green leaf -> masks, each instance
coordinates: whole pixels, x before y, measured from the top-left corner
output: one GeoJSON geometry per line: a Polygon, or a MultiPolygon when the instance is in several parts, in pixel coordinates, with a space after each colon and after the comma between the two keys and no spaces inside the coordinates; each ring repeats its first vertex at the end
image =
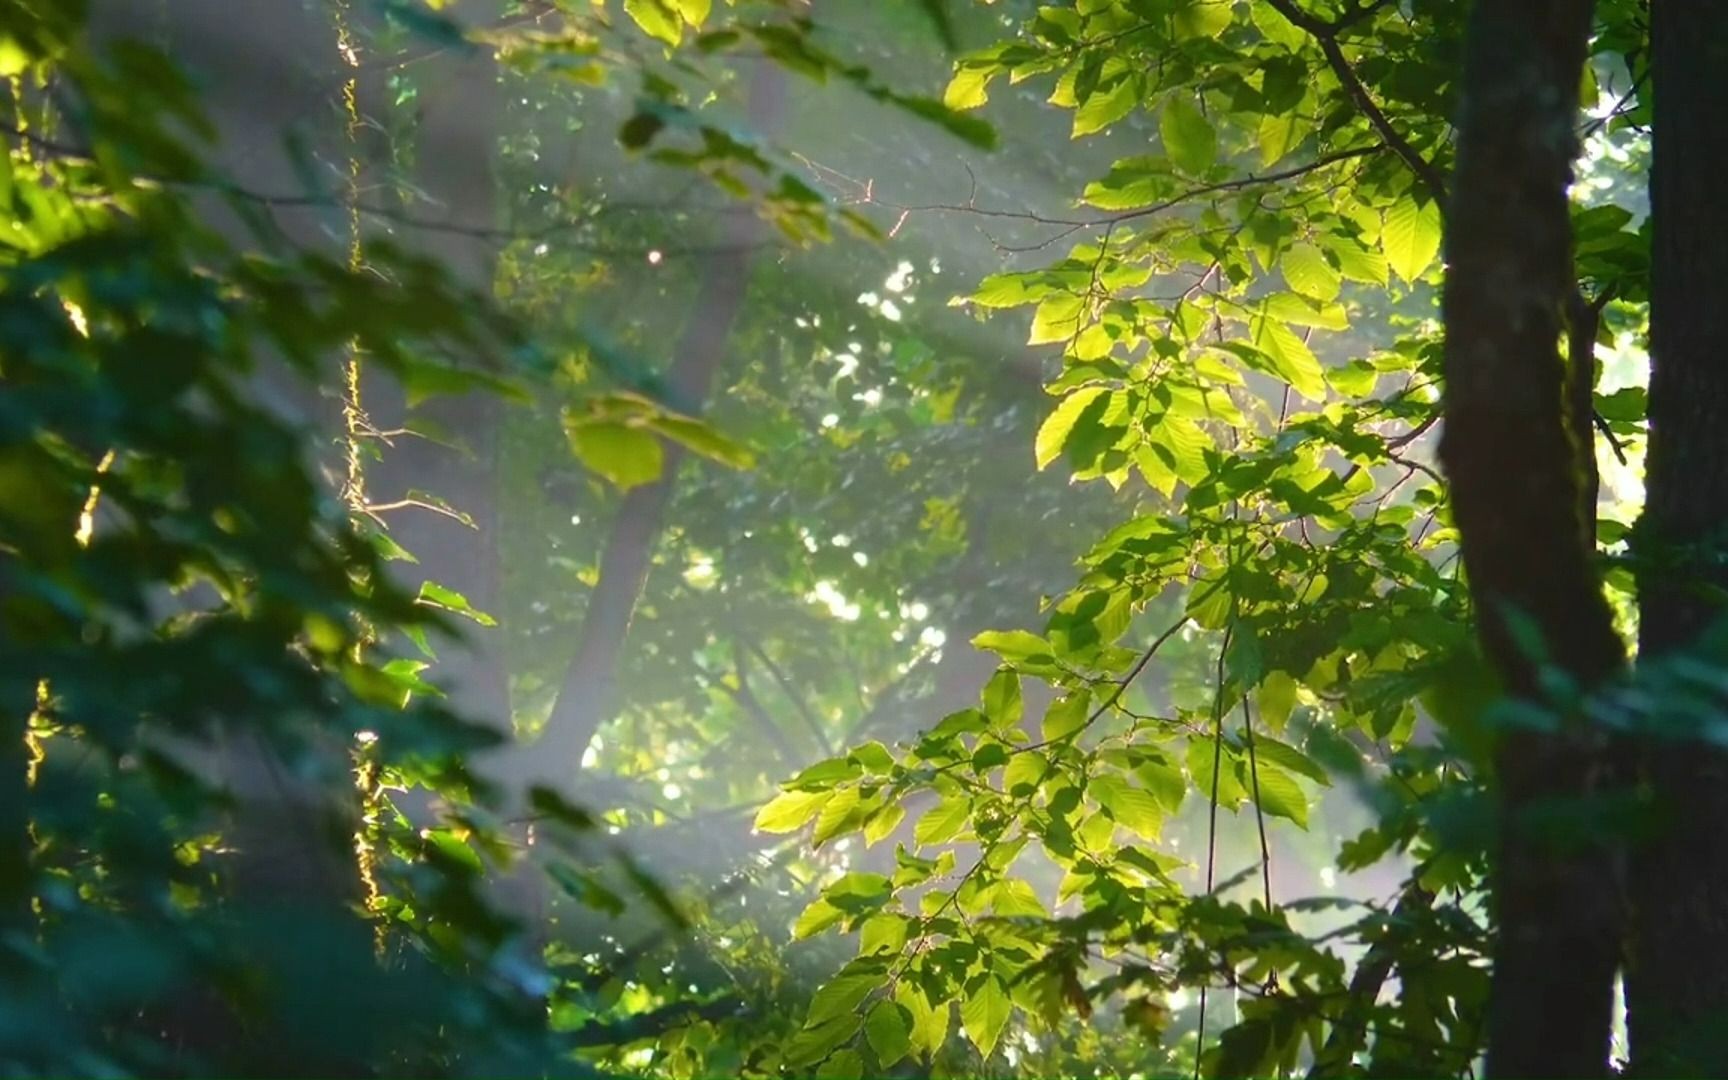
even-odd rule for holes
{"type": "Polygon", "coordinates": [[[1204,173],[1215,162],[1217,154],[1217,136],[1211,124],[1187,95],[1179,93],[1168,98],[1160,117],[1160,132],[1165,153],[1183,171],[1192,174],[1204,173]]]}
{"type": "Polygon", "coordinates": [[[844,921],[845,913],[825,899],[819,898],[808,905],[795,922],[793,928],[793,940],[803,940],[816,935],[844,921]]]}
{"type": "Polygon", "coordinates": [[[827,791],[806,792],[800,791],[787,791],[776,796],[760,809],[754,821],[754,829],[769,833],[785,833],[797,830],[817,814],[831,797],[832,793],[827,791]]]}
{"type": "Polygon", "coordinates": [[[861,1019],[856,1015],[848,1013],[834,1016],[822,1023],[809,1026],[797,1033],[786,1046],[785,1055],[787,1063],[795,1067],[808,1066],[823,1059],[854,1036],[862,1025],[861,1019]]]}
{"type": "Polygon", "coordinates": [[[1283,671],[1271,671],[1262,683],[1257,696],[1260,714],[1266,724],[1276,731],[1283,729],[1295,706],[1298,687],[1296,681],[1283,671]]]}
{"type": "Polygon", "coordinates": [[[996,673],[987,684],[982,694],[982,712],[991,719],[994,727],[1001,728],[1017,724],[1021,718],[1022,708],[1022,694],[1020,676],[1011,669],[1003,668],[996,673]]]}
{"type": "Polygon", "coordinates": [[[1006,308],[1024,305],[1044,295],[1048,287],[1035,288],[1035,280],[1026,274],[1009,272],[990,275],[983,279],[976,290],[968,299],[976,306],[988,308],[1006,308]]]}
{"type": "Polygon", "coordinates": [[[1127,116],[1141,100],[1140,79],[1131,74],[1123,77],[1107,90],[1093,93],[1075,110],[1071,138],[1079,138],[1099,131],[1127,116]]]}
{"type": "Polygon", "coordinates": [[[842,876],[824,889],[824,898],[836,908],[850,915],[861,915],[881,907],[891,898],[892,884],[887,876],[871,872],[853,871],[842,876]]]}
{"type": "Polygon", "coordinates": [[[1084,297],[1073,293],[1064,292],[1047,296],[1039,304],[1035,311],[1028,341],[1030,345],[1065,343],[1075,338],[1083,326],[1086,312],[1084,297]]]}
{"type": "Polygon", "coordinates": [[[835,837],[862,825],[862,813],[859,806],[861,797],[858,787],[847,787],[835,791],[821,809],[812,836],[812,843],[818,846],[835,837]]]}
{"type": "Polygon", "coordinates": [[[918,845],[929,846],[944,843],[956,836],[968,823],[972,805],[970,799],[963,795],[952,795],[944,798],[921,817],[914,829],[914,840],[918,845]]]}
{"type": "Polygon", "coordinates": [[[1266,814],[1286,818],[1306,830],[1308,809],[1307,799],[1296,780],[1287,773],[1272,766],[1265,760],[1258,760],[1254,774],[1249,773],[1249,762],[1238,762],[1239,781],[1252,798],[1255,790],[1254,781],[1258,780],[1258,805],[1266,814]]]}
{"type": "Polygon", "coordinates": [[[1025,751],[1016,754],[1010,758],[1003,775],[1003,790],[1011,795],[1023,796],[1035,791],[1043,779],[1049,766],[1046,758],[1034,751],[1025,751]]]}
{"type": "Polygon", "coordinates": [[[1382,252],[1367,247],[1353,239],[1334,236],[1327,239],[1326,247],[1337,257],[1340,273],[1345,279],[1385,287],[1389,282],[1389,262],[1382,252]]]}
{"type": "Polygon", "coordinates": [[[861,768],[864,773],[871,775],[885,775],[889,773],[895,762],[894,754],[879,741],[872,740],[852,750],[847,756],[849,760],[861,768]]]}
{"type": "Polygon", "coordinates": [[[488,614],[473,607],[465,595],[432,581],[427,581],[422,583],[417,599],[419,603],[449,611],[466,617],[482,626],[492,627],[497,625],[497,620],[488,614]]]}
{"type": "Polygon", "coordinates": [[[992,892],[991,906],[994,914],[1000,917],[1016,917],[1049,918],[1049,912],[1036,893],[1031,883],[1023,879],[1009,878],[998,882],[992,892]]]}
{"type": "Polygon", "coordinates": [[[625,491],[660,479],[664,463],[663,445],[657,437],[645,429],[614,422],[575,423],[568,428],[568,436],[573,451],[583,464],[625,491]]]}
{"type": "Polygon", "coordinates": [[[1114,821],[1146,840],[1156,840],[1161,832],[1163,814],[1157,800],[1149,792],[1132,786],[1122,777],[1110,774],[1104,774],[1091,778],[1086,789],[1099,803],[1114,821]]]}
{"type": "Polygon", "coordinates": [[[682,21],[677,11],[665,0],[624,0],[624,10],[645,33],[671,46],[678,46],[682,39],[682,21]]]}
{"type": "Polygon", "coordinates": [[[996,653],[1006,663],[1018,665],[1027,662],[1053,659],[1053,650],[1049,643],[1035,634],[1021,630],[1008,631],[987,631],[979,634],[972,639],[971,643],[975,648],[996,653]]]}
{"type": "Polygon", "coordinates": [[[1011,999],[1001,980],[992,973],[976,978],[967,989],[960,1006],[962,1025],[967,1036],[983,1057],[988,1058],[996,1045],[1012,1011],[1011,999]]]}
{"type": "Polygon", "coordinates": [[[950,1004],[945,998],[933,1006],[927,999],[923,991],[917,987],[912,979],[902,979],[894,992],[894,1000],[906,1009],[911,1021],[911,1043],[921,1057],[928,1059],[940,1050],[947,1040],[951,1009],[950,1004]]]}
{"type": "Polygon", "coordinates": [[[1308,118],[1293,112],[1281,113],[1268,113],[1262,116],[1258,127],[1257,138],[1261,152],[1261,166],[1268,169],[1284,158],[1299,145],[1313,127],[1308,118]]]}
{"type": "Polygon", "coordinates": [[[1254,746],[1258,760],[1266,762],[1306,777],[1324,786],[1331,786],[1330,776],[1321,765],[1294,747],[1264,734],[1255,734],[1254,746]]]}
{"type": "Polygon", "coordinates": [[[1045,468],[1060,455],[1082,413],[1097,399],[1108,391],[1104,387],[1090,386],[1081,388],[1065,397],[1039,428],[1035,441],[1035,461],[1039,469],[1045,468]]]}
{"type": "Polygon", "coordinates": [[[1414,196],[1407,194],[1386,211],[1381,237],[1381,245],[1390,266],[1406,283],[1415,283],[1432,263],[1441,248],[1441,219],[1439,204],[1431,199],[1418,203],[1414,196]]]}
{"type": "Polygon", "coordinates": [[[860,1004],[881,985],[882,978],[874,972],[856,972],[849,974],[842,974],[816,991],[805,1020],[806,1027],[815,1027],[837,1018],[854,1014],[860,1004]]]}
{"type": "Polygon", "coordinates": [[[1135,770],[1135,774],[1157,801],[1166,814],[1174,815],[1179,812],[1187,791],[1187,782],[1179,766],[1160,756],[1139,763],[1135,770]]]}
{"type": "Polygon", "coordinates": [[[859,1050],[848,1047],[837,1051],[818,1067],[816,1074],[818,1080],[862,1080],[864,1067],[862,1054],[859,1050]]]}
{"type": "Polygon", "coordinates": [[[1177,30],[1186,37],[1216,38],[1231,24],[1234,14],[1234,3],[1230,0],[1188,0],[1186,6],[1176,12],[1174,22],[1177,30]]]}
{"type": "Polygon", "coordinates": [[[1041,735],[1045,741],[1052,742],[1065,738],[1084,727],[1090,713],[1091,699],[1088,692],[1081,690],[1057,699],[1047,708],[1043,721],[1041,735]]]}
{"type": "Polygon", "coordinates": [[[1326,399],[1326,384],[1323,371],[1317,359],[1304,341],[1286,325],[1278,320],[1258,316],[1251,320],[1250,328],[1254,345],[1266,355],[1278,375],[1300,394],[1312,401],[1320,402],[1326,399]]]}
{"type": "Polygon", "coordinates": [[[998,70],[993,66],[970,65],[963,63],[958,66],[943,95],[943,105],[954,110],[967,110],[980,107],[988,102],[988,85],[998,70]]]}
{"type": "Polygon", "coordinates": [[[1209,799],[1215,782],[1219,804],[1227,808],[1237,807],[1247,795],[1230,768],[1230,758],[1228,754],[1219,755],[1216,739],[1190,739],[1186,753],[1188,770],[1195,789],[1203,799],[1209,799]],[[1222,755],[1224,768],[1215,771],[1213,765],[1222,755]]]}
{"type": "Polygon", "coordinates": [[[1309,243],[1300,243],[1292,246],[1281,259],[1280,266],[1286,280],[1295,292],[1323,302],[1334,300],[1340,291],[1341,281],[1339,272],[1332,267],[1319,247],[1309,243]]]}
{"type": "Polygon", "coordinates": [[[896,802],[887,804],[870,816],[863,827],[863,835],[867,846],[872,846],[893,833],[905,817],[906,812],[904,806],[896,802]]]}
{"type": "Polygon", "coordinates": [[[712,0],[670,0],[684,21],[695,28],[700,29],[710,14],[712,0]]]}
{"type": "Polygon", "coordinates": [[[891,1000],[881,1000],[873,1007],[865,1022],[866,1039],[882,1068],[889,1068],[904,1058],[911,1048],[911,1016],[904,1007],[891,1000]]]}
{"type": "Polygon", "coordinates": [[[787,786],[803,789],[815,789],[828,788],[861,775],[863,768],[861,762],[850,756],[836,756],[814,763],[803,770],[787,782],[787,786]]]}
{"type": "Polygon", "coordinates": [[[1293,51],[1298,50],[1306,44],[1308,33],[1290,22],[1269,3],[1256,2],[1251,5],[1251,16],[1256,27],[1267,41],[1293,51]]]}

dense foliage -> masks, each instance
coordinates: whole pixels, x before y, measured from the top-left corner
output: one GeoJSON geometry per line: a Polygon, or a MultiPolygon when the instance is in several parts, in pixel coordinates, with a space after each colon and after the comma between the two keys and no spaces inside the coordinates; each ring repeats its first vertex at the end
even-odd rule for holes
{"type": "MultiPolygon", "coordinates": [[[[210,4],[0,0],[0,72],[10,80],[0,211],[0,950],[0,1061],[14,1074],[1175,1075],[1474,1075],[1489,1040],[1506,732],[1559,730],[1586,713],[1625,733],[1665,712],[1712,710],[1719,668],[1669,666],[1586,700],[1594,681],[1546,661],[1544,611],[1491,608],[1486,649],[1440,457],[1447,350],[1439,303],[1471,36],[1466,5],[1437,0],[895,0],[477,0],[281,3],[255,27],[230,25],[210,4]],[[1500,626],[1547,681],[1528,693],[1494,647],[1500,626]]],[[[1622,634],[1639,627],[1635,531],[1644,485],[1651,285],[1649,11],[1632,0],[1594,4],[1575,137],[1564,412],[1589,571],[1622,634]]],[[[1552,810],[1551,833],[1590,842],[1630,815],[1622,788],[1552,810]]]]}

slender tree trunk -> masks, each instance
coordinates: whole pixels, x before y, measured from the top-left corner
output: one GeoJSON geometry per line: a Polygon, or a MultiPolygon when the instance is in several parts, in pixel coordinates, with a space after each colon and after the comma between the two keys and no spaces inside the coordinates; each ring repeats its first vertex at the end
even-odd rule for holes
{"type": "MultiPolygon", "coordinates": [[[[1728,278],[1728,208],[1720,189],[1728,164],[1728,5],[1716,0],[1652,4],[1655,141],[1650,193],[1653,219],[1651,429],[1647,470],[1647,507],[1637,535],[1649,570],[1640,581],[1640,656],[1651,659],[1686,648],[1722,614],[1721,592],[1728,579],[1719,553],[1728,519],[1728,312],[1720,294],[1728,278]]],[[[1728,826],[1728,753],[1698,742],[1655,740],[1645,760],[1659,815],[1653,837],[1634,852],[1636,917],[1627,982],[1629,1024],[1634,1070],[1642,1076],[1728,1075],[1728,826]]]]}
{"type": "MultiPolygon", "coordinates": [[[[602,554],[598,581],[584,619],[576,650],[566,670],[542,740],[522,753],[521,781],[567,789],[597,731],[616,711],[619,661],[646,581],[684,454],[683,447],[667,442],[661,480],[632,490],[623,500],[602,554]]],[[[695,415],[703,410],[724,359],[730,334],[745,302],[754,247],[763,241],[766,227],[747,212],[729,216],[720,233],[716,250],[702,259],[699,290],[686,318],[666,383],[670,406],[695,415]]],[[[784,75],[775,65],[765,62],[752,79],[749,107],[750,121],[759,130],[772,129],[783,106],[784,75]]]]}
{"type": "MultiPolygon", "coordinates": [[[[411,506],[386,513],[389,532],[418,562],[395,564],[398,579],[412,590],[428,580],[463,594],[477,610],[497,615],[500,597],[500,575],[497,466],[504,403],[495,392],[476,391],[410,404],[395,378],[379,378],[367,382],[368,410],[373,425],[381,431],[399,431],[417,423],[434,436],[391,435],[378,463],[369,469],[368,495],[378,504],[399,503],[415,491],[430,493],[470,519],[471,524],[435,510],[411,506]]],[[[498,64],[489,48],[447,49],[414,70],[419,118],[416,134],[414,185],[425,199],[409,209],[412,217],[433,227],[410,227],[404,238],[409,248],[438,262],[458,286],[489,297],[495,273],[498,219],[494,156],[505,103],[498,64]]],[[[489,724],[507,737],[511,732],[508,684],[498,630],[460,620],[463,639],[437,642],[438,662],[430,674],[450,694],[450,704],[467,718],[489,724]]],[[[482,25],[497,16],[497,0],[469,0],[441,12],[466,26],[482,25]]],[[[497,365],[488,357],[471,358],[475,371],[497,365]]]]}
{"type": "MultiPolygon", "coordinates": [[[[1591,439],[1571,429],[1560,343],[1573,284],[1567,189],[1576,146],[1577,96],[1591,28],[1591,0],[1478,0],[1467,33],[1458,155],[1447,237],[1444,461],[1484,645],[1515,697],[1554,707],[1549,671],[1562,672],[1577,689],[1588,690],[1625,666],[1625,648],[1613,628],[1581,517],[1581,450],[1591,439]]],[[[1539,825],[1537,814],[1587,802],[1596,794],[1600,742],[1568,715],[1557,733],[1526,729],[1504,733],[1495,759],[1502,806],[1493,899],[1496,927],[1487,1070],[1502,1077],[1585,1077],[1606,1072],[1618,943],[1618,902],[1605,846],[1539,825]]]]}

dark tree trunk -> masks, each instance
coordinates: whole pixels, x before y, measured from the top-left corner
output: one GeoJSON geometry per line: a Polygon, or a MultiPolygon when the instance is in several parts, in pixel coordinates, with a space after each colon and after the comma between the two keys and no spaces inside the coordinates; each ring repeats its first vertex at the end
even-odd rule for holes
{"type": "MultiPolygon", "coordinates": [[[[1485,648],[1516,697],[1552,705],[1543,669],[1557,671],[1585,691],[1624,667],[1625,653],[1604,600],[1581,515],[1582,450],[1591,440],[1569,429],[1565,365],[1559,347],[1573,285],[1567,190],[1576,141],[1577,97],[1591,26],[1591,0],[1479,0],[1468,28],[1458,152],[1447,239],[1444,463],[1485,648]],[[1543,655],[1539,661],[1519,627],[1533,629],[1543,655]]],[[[1606,1071],[1618,943],[1618,905],[1605,846],[1538,826],[1536,814],[1595,797],[1600,750],[1578,716],[1566,716],[1558,732],[1516,731],[1503,735],[1496,757],[1502,807],[1493,900],[1497,923],[1488,1046],[1490,1076],[1601,1076],[1606,1071]]]]}
{"type": "MultiPolygon", "coordinates": [[[[1648,571],[1640,580],[1640,657],[1653,659],[1688,647],[1722,612],[1719,590],[1728,584],[1719,552],[1728,519],[1728,310],[1720,294],[1728,277],[1728,207],[1720,189],[1728,162],[1728,4],[1706,0],[1670,2],[1651,5],[1655,141],[1650,194],[1653,219],[1651,429],[1646,477],[1647,507],[1637,537],[1648,571]]],[[[1697,742],[1658,740],[1652,744],[1645,760],[1659,815],[1652,838],[1634,852],[1633,893],[1637,912],[1626,984],[1634,1070],[1643,1076],[1728,1074],[1728,754],[1697,742]]]]}

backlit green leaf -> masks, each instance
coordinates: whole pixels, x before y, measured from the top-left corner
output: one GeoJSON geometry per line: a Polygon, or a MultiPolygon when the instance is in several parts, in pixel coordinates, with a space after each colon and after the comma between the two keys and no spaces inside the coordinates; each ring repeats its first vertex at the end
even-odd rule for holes
{"type": "Polygon", "coordinates": [[[1160,117],[1160,132],[1164,151],[1181,170],[1190,174],[1199,174],[1211,167],[1217,157],[1217,135],[1212,125],[1189,96],[1178,92],[1167,99],[1160,117]]]}

